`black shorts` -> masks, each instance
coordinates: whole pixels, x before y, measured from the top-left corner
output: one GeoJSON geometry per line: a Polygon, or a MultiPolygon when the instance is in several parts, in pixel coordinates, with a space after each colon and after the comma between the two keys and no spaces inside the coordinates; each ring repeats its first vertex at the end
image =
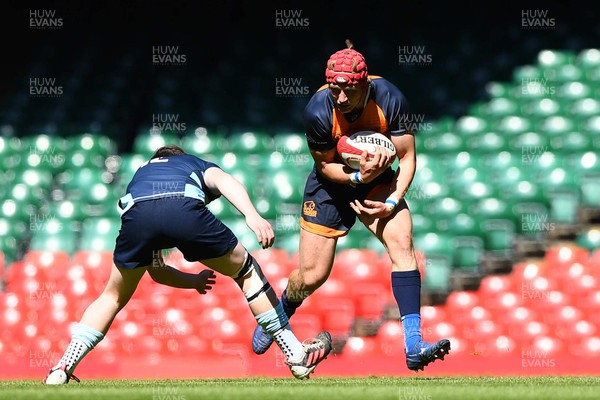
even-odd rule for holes
{"type": "Polygon", "coordinates": [[[356,221],[356,214],[349,204],[353,200],[363,201],[376,189],[389,187],[395,176],[395,172],[391,167],[386,170],[374,180],[367,184],[359,184],[355,187],[345,184],[334,183],[323,177],[313,168],[307,179],[304,195],[300,224],[301,229],[327,237],[340,237],[346,235],[356,221]]]}
{"type": "Polygon", "coordinates": [[[238,240],[231,230],[220,221],[200,202],[196,199],[183,197],[150,200],[137,203],[120,217],[122,221],[120,232],[117,238],[113,259],[116,266],[128,269],[151,265],[154,251],[176,247],[181,251],[187,261],[198,261],[223,256],[237,245],[238,240]]]}

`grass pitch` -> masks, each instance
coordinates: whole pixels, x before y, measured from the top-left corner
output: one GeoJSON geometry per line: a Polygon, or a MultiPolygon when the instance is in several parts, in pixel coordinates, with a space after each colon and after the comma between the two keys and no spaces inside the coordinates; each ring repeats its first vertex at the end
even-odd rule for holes
{"type": "Polygon", "coordinates": [[[13,381],[0,381],[0,398],[13,400],[22,399],[76,399],[181,400],[204,399],[282,400],[291,399],[362,400],[386,399],[401,400],[433,400],[456,399],[466,400],[493,399],[506,400],[547,399],[600,399],[600,377],[391,377],[336,378],[315,377],[306,381],[299,381],[292,378],[271,379],[264,378],[190,380],[87,380],[79,383],[72,381],[66,386],[44,386],[38,381],[25,380],[13,381]]]}

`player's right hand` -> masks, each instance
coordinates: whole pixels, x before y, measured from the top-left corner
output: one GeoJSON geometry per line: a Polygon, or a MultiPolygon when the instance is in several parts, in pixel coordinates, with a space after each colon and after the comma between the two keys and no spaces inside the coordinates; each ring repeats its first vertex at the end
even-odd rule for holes
{"type": "Polygon", "coordinates": [[[271,224],[266,220],[257,214],[254,214],[246,216],[246,224],[255,234],[259,243],[263,249],[269,248],[273,245],[275,236],[271,224]]]}
{"type": "Polygon", "coordinates": [[[206,294],[212,287],[216,282],[216,277],[215,272],[209,269],[205,269],[196,275],[196,284],[195,289],[201,294],[206,294]]]}
{"type": "Polygon", "coordinates": [[[360,169],[360,176],[365,183],[369,183],[389,167],[393,162],[393,158],[386,152],[382,151],[380,147],[376,146],[373,158],[368,158],[368,153],[365,149],[361,154],[360,169]]]}

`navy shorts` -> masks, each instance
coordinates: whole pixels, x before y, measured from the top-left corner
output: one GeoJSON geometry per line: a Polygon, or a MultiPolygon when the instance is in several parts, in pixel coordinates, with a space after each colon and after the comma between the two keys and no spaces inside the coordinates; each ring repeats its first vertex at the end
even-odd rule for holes
{"type": "Polygon", "coordinates": [[[151,265],[154,251],[176,247],[181,251],[187,261],[198,261],[223,256],[237,245],[238,240],[231,230],[220,221],[199,200],[185,197],[177,198],[171,197],[140,202],[136,204],[121,216],[122,224],[116,243],[114,254],[114,262],[116,266],[128,269],[151,265]]]}
{"type": "Polygon", "coordinates": [[[359,184],[355,187],[345,184],[340,184],[330,181],[317,173],[314,167],[307,179],[304,195],[300,225],[302,229],[327,237],[340,237],[346,235],[356,221],[357,216],[355,211],[350,207],[349,203],[354,200],[364,201],[375,188],[381,187],[386,188],[394,180],[395,172],[391,167],[386,170],[374,180],[367,184],[359,184]]]}

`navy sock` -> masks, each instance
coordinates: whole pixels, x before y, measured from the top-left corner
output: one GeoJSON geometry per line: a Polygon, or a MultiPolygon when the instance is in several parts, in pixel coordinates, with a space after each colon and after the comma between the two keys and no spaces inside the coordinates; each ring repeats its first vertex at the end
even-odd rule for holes
{"type": "Polygon", "coordinates": [[[417,341],[421,340],[420,323],[420,310],[421,278],[420,273],[417,269],[412,271],[393,271],[391,275],[393,293],[399,308],[405,336],[405,345],[407,349],[411,349],[417,341]]]}
{"type": "Polygon", "coordinates": [[[300,302],[295,301],[291,301],[288,297],[287,292],[287,290],[284,290],[281,297],[280,302],[288,318],[290,318],[295,312],[298,307],[302,304],[302,300],[298,301],[300,302]]]}

